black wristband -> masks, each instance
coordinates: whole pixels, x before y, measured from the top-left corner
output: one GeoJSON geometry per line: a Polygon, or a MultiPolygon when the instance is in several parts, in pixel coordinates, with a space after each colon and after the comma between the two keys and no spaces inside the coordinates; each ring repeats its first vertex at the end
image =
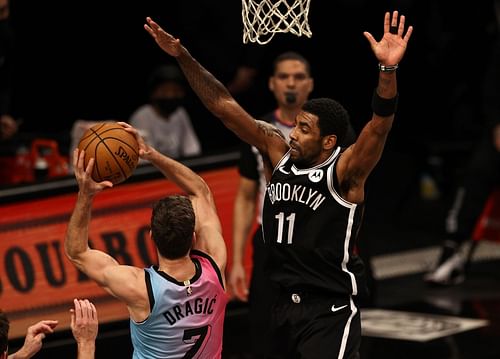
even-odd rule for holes
{"type": "Polygon", "coordinates": [[[374,113],[379,116],[385,117],[393,115],[396,111],[397,107],[399,94],[396,94],[396,96],[390,99],[382,98],[378,95],[376,88],[373,93],[371,106],[374,113]]]}

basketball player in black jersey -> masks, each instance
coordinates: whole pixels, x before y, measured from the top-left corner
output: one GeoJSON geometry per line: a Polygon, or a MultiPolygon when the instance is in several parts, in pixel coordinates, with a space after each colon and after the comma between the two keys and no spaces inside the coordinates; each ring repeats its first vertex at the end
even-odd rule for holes
{"type": "Polygon", "coordinates": [[[385,14],[383,38],[377,42],[369,32],[364,33],[379,64],[379,77],[372,101],[373,116],[360,133],[355,143],[345,148],[340,147],[349,126],[349,118],[345,109],[335,100],[323,98],[307,101],[296,119],[289,141],[272,125],[256,120],[237,103],[224,86],[194,59],[178,40],[164,30],[149,17],[144,27],[163,50],[177,60],[194,90],[209,110],[244,141],[258,148],[262,155],[268,183],[263,213],[263,234],[269,253],[267,269],[271,280],[280,288],[280,298],[274,303],[272,319],[273,347],[267,358],[357,358],[361,337],[360,313],[355,301],[363,271],[363,264],[353,251],[357,233],[361,223],[365,182],[381,157],[387,137],[392,126],[398,98],[396,70],[404,55],[413,30],[411,26],[405,29],[405,17],[396,11],[385,14]]]}

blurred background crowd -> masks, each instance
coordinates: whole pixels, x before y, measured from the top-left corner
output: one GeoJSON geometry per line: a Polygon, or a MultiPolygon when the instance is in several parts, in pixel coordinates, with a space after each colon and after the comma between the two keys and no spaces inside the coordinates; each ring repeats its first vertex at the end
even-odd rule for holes
{"type": "MultiPolygon", "coordinates": [[[[497,23],[494,0],[481,1],[474,5],[449,1],[333,1],[313,3],[309,16],[312,38],[299,38],[289,34],[276,36],[268,45],[242,44],[241,4],[237,1],[184,0],[177,2],[161,2],[147,1],[127,4],[117,1],[99,2],[94,0],[65,3],[27,2],[23,0],[1,0],[5,4],[0,29],[0,85],[1,89],[0,114],[12,116],[19,135],[56,139],[61,154],[67,155],[71,145],[71,131],[76,120],[98,121],[112,119],[129,121],[135,110],[150,100],[148,82],[154,70],[172,60],[156,48],[142,27],[146,16],[151,16],[180,39],[198,60],[226,84],[235,96],[256,116],[273,108],[273,98],[267,91],[267,79],[271,70],[272,59],[280,52],[293,50],[306,54],[314,68],[315,88],[312,96],[330,96],[345,104],[350,113],[355,128],[360,129],[370,115],[370,98],[376,73],[376,64],[370,56],[368,44],[361,33],[366,30],[382,32],[375,16],[390,8],[399,9],[416,29],[412,45],[399,71],[401,99],[396,124],[388,145],[421,158],[423,162],[434,155],[455,154],[466,150],[479,137],[488,117],[486,112],[484,87],[497,36],[497,23]]],[[[207,113],[190,90],[186,89],[184,103],[204,153],[228,149],[237,144],[237,139],[207,113]]],[[[11,135],[10,130],[2,130],[2,141],[11,135]]]]}

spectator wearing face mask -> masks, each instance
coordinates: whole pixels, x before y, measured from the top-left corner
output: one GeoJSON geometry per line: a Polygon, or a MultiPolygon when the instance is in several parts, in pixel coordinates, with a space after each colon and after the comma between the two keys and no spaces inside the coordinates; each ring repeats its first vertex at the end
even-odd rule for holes
{"type": "Polygon", "coordinates": [[[201,146],[197,135],[193,128],[189,114],[183,104],[186,97],[187,83],[182,73],[176,65],[163,65],[153,71],[148,82],[148,94],[149,102],[139,107],[130,117],[130,124],[138,129],[146,140],[161,153],[172,158],[180,158],[201,155],[201,146]]]}

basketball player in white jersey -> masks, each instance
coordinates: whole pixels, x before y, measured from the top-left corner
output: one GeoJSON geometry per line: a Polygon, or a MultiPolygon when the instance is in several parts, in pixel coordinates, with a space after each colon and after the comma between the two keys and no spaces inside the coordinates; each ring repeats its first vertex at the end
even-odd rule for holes
{"type": "Polygon", "coordinates": [[[413,28],[405,29],[405,17],[395,12],[385,14],[382,39],[378,43],[368,31],[364,33],[379,64],[379,81],[372,100],[373,117],[363,128],[354,144],[346,147],[341,146],[348,131],[349,117],[346,110],[335,100],[324,98],[307,101],[296,118],[289,142],[273,125],[256,120],[237,103],[224,86],[194,59],[179,41],[148,17],[145,28],[163,50],[177,60],[194,90],[209,110],[244,141],[258,148],[263,158],[266,177],[268,182],[263,212],[263,235],[269,254],[266,266],[269,277],[280,289],[279,297],[274,303],[271,320],[271,349],[265,358],[358,358],[361,335],[360,315],[356,300],[362,285],[361,280],[364,275],[363,263],[354,251],[357,234],[361,224],[366,180],[380,159],[393,122],[398,98],[396,70],[405,53],[413,28]]]}
{"type": "Polygon", "coordinates": [[[74,149],[73,162],[79,189],[76,205],[69,222],[65,243],[66,254],[76,267],[96,282],[112,295],[126,304],[130,315],[131,338],[134,350],[133,357],[139,359],[172,358],[221,358],[224,316],[227,300],[224,275],[226,263],[226,249],[212,193],[204,180],[184,165],[163,155],[143,141],[136,129],[125,123],[119,123],[135,135],[139,143],[139,156],[152,163],[170,180],[177,184],[188,196],[173,195],[159,200],[153,207],[150,234],[157,247],[158,265],[144,269],[120,264],[105,252],[88,248],[88,234],[93,199],[97,193],[113,185],[108,181],[96,183],[91,177],[94,160],[90,160],[84,169],[84,152],[74,149]]]}

